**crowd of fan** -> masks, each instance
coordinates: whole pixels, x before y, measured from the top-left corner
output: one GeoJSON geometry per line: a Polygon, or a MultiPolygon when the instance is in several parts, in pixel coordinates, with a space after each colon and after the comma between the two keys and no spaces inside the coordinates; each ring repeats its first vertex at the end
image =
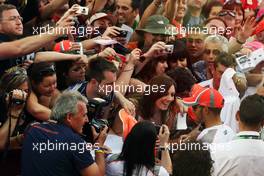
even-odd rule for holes
{"type": "Polygon", "coordinates": [[[25,176],[44,175],[121,176],[157,175],[162,176],[213,176],[264,176],[264,148],[264,62],[258,62],[253,68],[247,69],[241,68],[242,64],[256,62],[249,59],[257,52],[259,60],[264,60],[264,1],[249,0],[29,0],[0,0],[0,175],[20,175],[25,176]],[[239,64],[238,57],[245,57],[239,64]]]}

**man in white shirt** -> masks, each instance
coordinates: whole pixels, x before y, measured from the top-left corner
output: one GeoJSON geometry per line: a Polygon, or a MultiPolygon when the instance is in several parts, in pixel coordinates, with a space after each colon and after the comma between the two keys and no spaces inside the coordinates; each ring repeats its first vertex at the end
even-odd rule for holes
{"type": "Polygon", "coordinates": [[[217,176],[263,176],[264,172],[264,166],[263,168],[264,158],[264,142],[260,138],[260,132],[262,125],[264,121],[264,97],[256,94],[247,97],[243,100],[241,104],[238,112],[236,117],[238,121],[239,125],[239,132],[234,140],[226,144],[230,150],[217,150],[212,153],[212,157],[215,162],[214,167],[214,175],[217,176]]]}
{"type": "Polygon", "coordinates": [[[223,96],[216,90],[212,88],[202,88],[200,85],[200,89],[196,89],[197,91],[192,93],[193,96],[188,98],[184,98],[183,100],[184,104],[188,105],[193,107],[194,112],[201,124],[204,124],[205,128],[199,135],[196,140],[206,143],[210,144],[215,143],[222,143],[227,142],[232,140],[235,135],[235,134],[232,129],[228,126],[223,124],[220,117],[220,113],[223,106],[224,102],[223,96]]]}

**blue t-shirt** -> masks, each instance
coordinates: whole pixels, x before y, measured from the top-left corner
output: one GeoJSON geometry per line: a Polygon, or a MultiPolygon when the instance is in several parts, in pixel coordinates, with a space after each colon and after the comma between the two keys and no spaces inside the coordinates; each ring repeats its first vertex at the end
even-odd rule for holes
{"type": "Polygon", "coordinates": [[[85,145],[85,141],[76,133],[72,129],[67,126],[63,124],[59,124],[48,122],[43,123],[31,125],[25,132],[25,137],[22,150],[22,176],[31,176],[35,175],[42,176],[79,176],[81,170],[92,165],[94,161],[89,151],[85,145]]]}

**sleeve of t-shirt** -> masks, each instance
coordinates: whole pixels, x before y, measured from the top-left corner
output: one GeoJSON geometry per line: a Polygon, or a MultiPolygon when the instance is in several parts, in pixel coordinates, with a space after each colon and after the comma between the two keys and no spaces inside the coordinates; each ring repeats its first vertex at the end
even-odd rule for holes
{"type": "Polygon", "coordinates": [[[79,136],[75,141],[77,148],[76,146],[76,150],[71,150],[72,154],[72,156],[73,162],[77,170],[79,170],[79,171],[87,167],[88,167],[94,163],[94,161],[90,152],[90,150],[86,149],[86,145],[85,147],[86,142],[82,139],[79,136]]]}

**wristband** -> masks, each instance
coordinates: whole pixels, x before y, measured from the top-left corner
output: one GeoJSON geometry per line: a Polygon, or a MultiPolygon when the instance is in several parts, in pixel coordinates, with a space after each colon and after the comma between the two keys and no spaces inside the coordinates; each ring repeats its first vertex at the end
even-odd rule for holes
{"type": "Polygon", "coordinates": [[[95,153],[100,153],[105,154],[105,152],[106,151],[102,150],[98,149],[100,150],[95,150],[95,153]]]}

